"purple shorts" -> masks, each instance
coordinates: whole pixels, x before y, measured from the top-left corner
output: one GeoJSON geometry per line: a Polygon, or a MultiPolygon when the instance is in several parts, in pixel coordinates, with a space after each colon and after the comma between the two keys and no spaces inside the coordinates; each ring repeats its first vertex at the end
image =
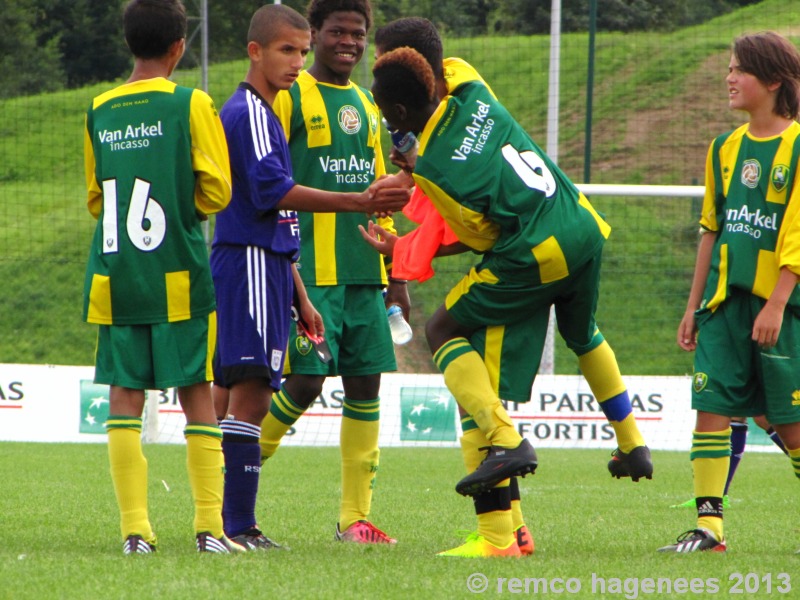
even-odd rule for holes
{"type": "Polygon", "coordinates": [[[210,259],[212,274],[216,290],[218,327],[214,374],[215,383],[227,388],[245,379],[260,378],[267,379],[274,390],[280,389],[291,319],[291,308],[294,286],[290,259],[253,246],[232,246],[225,245],[213,248],[210,259]]]}

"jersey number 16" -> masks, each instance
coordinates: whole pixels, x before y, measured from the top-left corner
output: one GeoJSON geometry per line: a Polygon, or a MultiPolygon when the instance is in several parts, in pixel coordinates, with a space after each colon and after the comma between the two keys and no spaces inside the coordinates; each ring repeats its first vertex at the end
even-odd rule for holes
{"type": "MultiPolygon", "coordinates": [[[[131,194],[126,220],[126,229],[129,241],[138,249],[145,252],[149,252],[158,248],[164,240],[166,232],[166,217],[163,207],[154,199],[149,197],[150,183],[136,177],[131,194]]],[[[116,179],[108,179],[103,182],[103,207],[104,213],[102,226],[103,234],[103,253],[107,254],[119,252],[117,185],[116,179]]]]}

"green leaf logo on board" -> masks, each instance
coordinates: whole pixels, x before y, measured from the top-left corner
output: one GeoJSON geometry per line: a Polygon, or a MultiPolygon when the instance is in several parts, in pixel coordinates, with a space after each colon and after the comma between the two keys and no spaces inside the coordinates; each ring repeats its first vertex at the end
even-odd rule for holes
{"type": "Polygon", "coordinates": [[[80,419],[79,432],[90,434],[106,434],[106,429],[105,425],[109,414],[109,386],[98,384],[88,380],[81,380],[80,411],[80,419]]]}
{"type": "Polygon", "coordinates": [[[401,441],[441,442],[457,440],[456,423],[456,403],[449,391],[443,387],[420,387],[408,388],[403,387],[401,391],[401,441]]]}

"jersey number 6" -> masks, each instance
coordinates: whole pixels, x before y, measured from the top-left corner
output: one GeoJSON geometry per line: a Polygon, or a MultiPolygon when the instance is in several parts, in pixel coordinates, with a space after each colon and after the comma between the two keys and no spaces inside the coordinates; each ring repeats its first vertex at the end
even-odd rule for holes
{"type": "MultiPolygon", "coordinates": [[[[136,177],[131,195],[126,221],[126,230],[131,243],[138,249],[145,252],[149,252],[158,248],[164,240],[166,232],[166,220],[164,210],[158,202],[149,196],[150,183],[136,177]]],[[[115,178],[103,181],[103,254],[115,253],[119,251],[117,186],[115,178]]]]}
{"type": "Polygon", "coordinates": [[[502,149],[503,156],[522,180],[528,187],[543,192],[548,199],[556,192],[556,182],[552,174],[541,157],[533,151],[528,150],[521,153],[515,148],[507,143],[502,149]]]}

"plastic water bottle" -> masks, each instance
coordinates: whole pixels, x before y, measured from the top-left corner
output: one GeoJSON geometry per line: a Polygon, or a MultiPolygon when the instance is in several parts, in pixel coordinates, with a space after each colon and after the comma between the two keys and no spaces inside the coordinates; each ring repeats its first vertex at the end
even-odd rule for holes
{"type": "Polygon", "coordinates": [[[392,304],[387,310],[387,315],[393,342],[398,345],[404,345],[412,339],[413,333],[411,327],[404,318],[401,307],[397,304],[392,304]]]}
{"type": "Polygon", "coordinates": [[[417,147],[417,139],[413,132],[409,131],[405,133],[400,132],[395,130],[390,133],[393,146],[402,154],[405,155],[417,147]]]}

